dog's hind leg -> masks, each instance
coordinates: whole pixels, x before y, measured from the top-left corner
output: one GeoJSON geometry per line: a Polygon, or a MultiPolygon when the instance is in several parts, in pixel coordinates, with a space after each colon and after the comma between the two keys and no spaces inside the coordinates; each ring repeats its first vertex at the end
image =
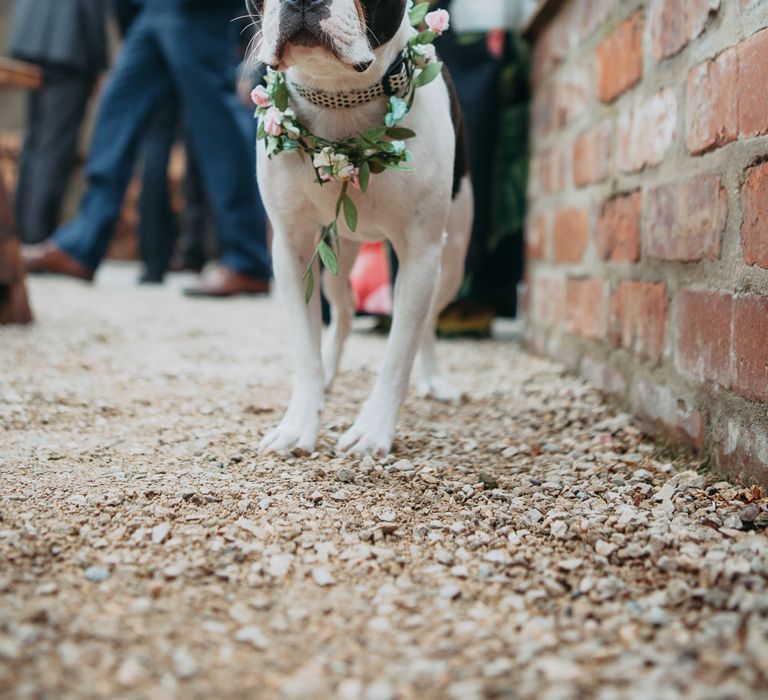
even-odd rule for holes
{"type": "Polygon", "coordinates": [[[465,272],[465,262],[471,231],[473,216],[473,200],[472,187],[469,178],[465,178],[460,191],[453,203],[442,255],[441,277],[419,352],[419,367],[418,390],[420,395],[447,402],[458,401],[463,393],[448,379],[440,371],[436,347],[436,328],[439,315],[455,298],[461,286],[465,272]]]}
{"type": "MultiPolygon", "coordinates": [[[[281,423],[263,438],[261,445],[262,451],[284,453],[297,449],[311,453],[315,448],[319,427],[319,420],[324,398],[323,387],[323,372],[320,347],[321,327],[320,295],[316,289],[309,304],[305,304],[305,283],[303,279],[307,263],[313,255],[315,239],[311,234],[289,238],[287,233],[288,227],[276,224],[273,248],[273,260],[278,293],[293,334],[291,339],[294,352],[293,394],[287,411],[281,423]]],[[[316,263],[314,273],[316,279],[319,272],[319,267],[316,263]]]]}
{"type": "Polygon", "coordinates": [[[323,343],[323,358],[325,390],[329,391],[338,372],[345,343],[350,333],[355,313],[355,301],[349,278],[351,271],[360,248],[360,243],[343,239],[340,242],[340,255],[338,276],[326,270],[323,277],[323,289],[331,307],[331,323],[324,336],[323,343]]]}

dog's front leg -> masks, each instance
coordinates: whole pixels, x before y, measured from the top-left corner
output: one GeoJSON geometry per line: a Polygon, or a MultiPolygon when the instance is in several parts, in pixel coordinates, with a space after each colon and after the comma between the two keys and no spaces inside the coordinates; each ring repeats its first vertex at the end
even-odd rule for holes
{"type": "Polygon", "coordinates": [[[387,346],[383,365],[372,392],[355,423],[340,440],[339,447],[342,451],[381,456],[388,454],[394,439],[397,416],[408,391],[410,378],[416,354],[435,294],[435,287],[440,276],[441,250],[440,235],[430,237],[425,233],[420,237],[415,231],[409,246],[404,239],[392,240],[400,262],[395,297],[395,309],[392,328],[387,346]]]}
{"type": "MultiPolygon", "coordinates": [[[[317,288],[309,304],[305,304],[305,282],[303,278],[314,250],[315,238],[312,234],[290,235],[285,228],[276,224],[273,248],[274,267],[278,293],[284,309],[286,320],[292,331],[292,342],[294,353],[293,394],[287,411],[281,423],[263,438],[261,445],[262,451],[283,453],[297,449],[311,453],[315,448],[318,433],[320,412],[323,404],[323,369],[320,349],[321,327],[320,294],[317,288]]],[[[319,266],[315,263],[314,276],[319,282],[319,266]]]]}

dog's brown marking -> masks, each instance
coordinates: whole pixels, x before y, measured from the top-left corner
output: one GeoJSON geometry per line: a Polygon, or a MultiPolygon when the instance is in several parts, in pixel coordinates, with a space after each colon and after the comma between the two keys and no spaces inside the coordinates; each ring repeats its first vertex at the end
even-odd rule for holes
{"type": "Polygon", "coordinates": [[[470,163],[467,137],[463,114],[455,84],[448,68],[444,64],[442,74],[449,92],[451,115],[454,128],[456,141],[452,198],[456,198],[461,188],[462,179],[470,175],[470,163]]]}

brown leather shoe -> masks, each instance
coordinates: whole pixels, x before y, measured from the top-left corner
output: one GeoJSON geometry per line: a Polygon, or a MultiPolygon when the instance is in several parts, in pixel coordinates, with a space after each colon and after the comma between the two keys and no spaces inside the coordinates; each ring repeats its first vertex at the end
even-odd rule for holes
{"type": "Polygon", "coordinates": [[[224,298],[244,294],[259,295],[268,294],[270,290],[270,281],[245,275],[225,266],[215,266],[203,275],[198,285],[184,290],[184,295],[192,297],[207,297],[224,298]]]}
{"type": "Polygon", "coordinates": [[[22,258],[27,271],[33,274],[51,274],[67,276],[89,282],[93,281],[94,273],[83,265],[77,260],[49,242],[36,245],[22,247],[22,258]]]}

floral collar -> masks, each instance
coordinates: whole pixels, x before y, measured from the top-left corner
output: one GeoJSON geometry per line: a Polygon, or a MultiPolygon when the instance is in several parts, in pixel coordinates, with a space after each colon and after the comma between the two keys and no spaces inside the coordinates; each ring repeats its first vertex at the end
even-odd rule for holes
{"type": "MultiPolygon", "coordinates": [[[[449,26],[449,13],[444,10],[429,11],[428,3],[409,4],[409,20],[418,29],[425,24],[426,28],[412,35],[404,52],[404,61],[409,67],[410,77],[402,93],[389,95],[386,115],[382,125],[341,140],[329,140],[314,134],[302,124],[289,104],[290,96],[286,77],[282,73],[269,69],[264,82],[253,91],[252,98],[257,107],[255,116],[259,119],[258,139],[263,141],[269,158],[285,153],[296,153],[305,160],[309,157],[318,185],[340,184],[334,221],[322,227],[317,247],[305,273],[307,304],[312,297],[315,285],[314,266],[318,258],[332,274],[337,275],[339,247],[338,221],[341,214],[349,230],[356,233],[358,226],[358,211],[349,193],[350,187],[359,188],[363,194],[367,191],[371,176],[389,170],[414,170],[409,164],[413,158],[404,141],[416,136],[415,132],[400,125],[411,110],[418,89],[432,82],[442,73],[443,65],[437,58],[433,43],[449,26]]],[[[322,93],[328,95],[344,96],[352,93],[322,93]]],[[[387,95],[385,90],[379,97],[387,95]]]]}

